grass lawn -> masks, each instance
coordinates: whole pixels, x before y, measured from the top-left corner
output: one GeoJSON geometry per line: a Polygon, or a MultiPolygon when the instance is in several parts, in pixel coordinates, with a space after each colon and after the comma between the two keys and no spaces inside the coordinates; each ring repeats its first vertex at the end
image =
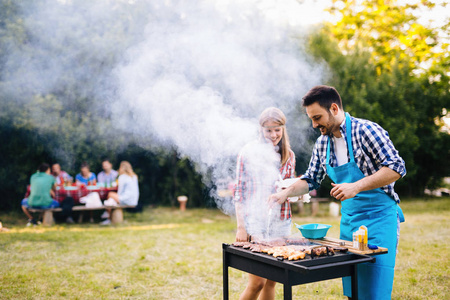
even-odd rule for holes
{"type": "MultiPolygon", "coordinates": [[[[0,299],[222,299],[222,264],[221,243],[234,241],[235,221],[217,210],[191,209],[183,213],[176,209],[167,208],[147,209],[142,213],[125,215],[126,222],[120,226],[102,227],[96,224],[57,225],[49,228],[41,227],[25,228],[25,216],[18,213],[0,214],[3,224],[11,229],[8,233],[0,233],[0,299]]],[[[407,220],[402,225],[394,286],[393,299],[450,299],[449,284],[450,197],[438,200],[414,200],[401,202],[407,220]]],[[[294,299],[343,299],[341,280],[337,279],[293,287],[294,299]]],[[[315,217],[294,215],[294,221],[298,223],[320,222],[333,225],[328,236],[339,237],[339,218],[327,217],[327,205],[321,205],[321,212],[315,217]]],[[[230,268],[230,299],[236,299],[245,287],[247,278],[242,272],[230,268]]],[[[282,286],[278,284],[276,299],[282,299],[282,286]]]]}

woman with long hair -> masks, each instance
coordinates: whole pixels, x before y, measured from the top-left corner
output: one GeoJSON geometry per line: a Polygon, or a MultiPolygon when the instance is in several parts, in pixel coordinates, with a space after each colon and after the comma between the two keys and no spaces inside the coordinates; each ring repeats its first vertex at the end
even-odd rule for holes
{"type": "MultiPolygon", "coordinates": [[[[136,174],[135,174],[131,165],[128,161],[122,161],[118,170],[119,174],[118,181],[118,192],[108,192],[108,199],[104,201],[104,205],[110,206],[125,205],[135,206],[138,204],[139,194],[138,178],[136,174]]],[[[108,210],[108,218],[104,221],[100,223],[103,225],[107,225],[111,223],[110,218],[110,210],[108,210]]]]}
{"type": "MultiPolygon", "coordinates": [[[[286,128],[286,117],[280,109],[273,107],[269,107],[262,112],[259,118],[260,130],[260,140],[247,144],[240,152],[237,162],[237,178],[235,195],[234,199],[236,212],[237,226],[236,240],[241,242],[259,238],[271,239],[290,235],[291,225],[291,209],[288,200],[280,206],[271,208],[267,206],[268,195],[276,189],[276,181],[280,179],[294,178],[295,174],[295,155],[291,149],[286,128]]],[[[264,299],[275,299],[275,282],[249,273],[249,280],[246,288],[239,299],[264,299]]]]}

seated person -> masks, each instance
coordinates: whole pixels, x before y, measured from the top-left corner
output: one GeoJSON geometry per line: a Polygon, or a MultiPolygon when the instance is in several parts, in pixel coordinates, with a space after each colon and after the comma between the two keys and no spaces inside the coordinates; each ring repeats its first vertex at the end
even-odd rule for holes
{"type": "MultiPolygon", "coordinates": [[[[111,206],[115,206],[119,204],[124,205],[136,206],[138,204],[139,194],[138,177],[134,172],[130,163],[126,161],[122,161],[120,165],[119,171],[118,186],[118,192],[108,192],[108,200],[105,200],[104,205],[111,206]]],[[[103,225],[107,225],[111,223],[110,218],[110,209],[107,209],[108,213],[108,218],[104,221],[100,223],[103,225]]]]}
{"type": "Polygon", "coordinates": [[[102,160],[102,167],[103,171],[98,174],[97,179],[98,183],[106,187],[108,187],[112,186],[116,179],[118,175],[118,171],[113,170],[111,162],[107,159],[102,160]]]}
{"type": "Polygon", "coordinates": [[[62,170],[60,164],[56,163],[52,165],[52,173],[56,180],[56,184],[58,185],[66,183],[70,183],[69,184],[73,181],[73,178],[66,172],[62,170]]]}
{"type": "Polygon", "coordinates": [[[36,208],[41,209],[54,208],[59,207],[59,202],[55,200],[56,180],[51,174],[50,170],[50,166],[46,163],[42,163],[39,167],[37,173],[33,174],[30,180],[30,193],[29,197],[22,200],[22,209],[29,219],[27,226],[34,225],[38,225],[37,220],[34,219],[28,210],[28,208],[36,208]]]}
{"type": "Polygon", "coordinates": [[[96,175],[94,173],[90,172],[89,165],[85,162],[84,161],[81,165],[79,174],[77,174],[75,178],[77,183],[87,185],[96,185],[97,181],[96,175]]]}

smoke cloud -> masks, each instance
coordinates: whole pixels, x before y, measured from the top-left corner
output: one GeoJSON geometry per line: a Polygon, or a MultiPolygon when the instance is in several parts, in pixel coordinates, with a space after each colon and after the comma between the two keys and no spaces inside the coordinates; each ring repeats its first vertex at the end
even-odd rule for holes
{"type": "MultiPolygon", "coordinates": [[[[55,6],[53,0],[22,6],[25,23],[31,37],[28,50],[14,48],[5,65],[10,71],[3,88],[12,98],[27,99],[26,95],[57,94],[60,89],[70,87],[74,90],[74,95],[65,97],[61,110],[78,110],[81,104],[73,99],[93,98],[97,101],[91,105],[92,112],[109,121],[108,126],[126,137],[131,137],[145,148],[174,147],[181,157],[186,156],[196,163],[198,171],[208,175],[208,180],[216,183],[234,178],[236,156],[244,145],[258,137],[258,116],[266,107],[275,106],[284,111],[288,120],[287,127],[293,148],[298,150],[306,146],[306,128],[310,125],[298,108],[302,97],[309,88],[320,83],[323,76],[324,66],[311,63],[301,44],[304,28],[291,22],[292,12],[298,12],[298,19],[307,14],[297,1],[254,0],[242,1],[172,1],[168,0],[138,1],[60,1],[55,6]],[[113,66],[105,69],[104,64],[113,66]],[[67,76],[76,80],[68,81],[67,76]]],[[[234,209],[230,201],[216,196],[218,205],[224,212],[231,213],[234,209]]],[[[42,118],[36,118],[35,125],[43,130],[48,126],[42,118]]]]}
{"type": "MultiPolygon", "coordinates": [[[[301,132],[305,127],[305,122],[299,118],[298,103],[307,88],[320,82],[322,68],[309,64],[307,55],[301,52],[293,28],[275,24],[259,9],[261,1],[251,1],[241,5],[236,1],[220,7],[214,6],[208,1],[197,1],[193,6],[191,2],[172,2],[158,7],[158,14],[164,17],[150,20],[145,29],[144,40],[128,49],[125,60],[114,71],[119,87],[114,106],[114,119],[123,120],[122,127],[131,133],[142,137],[153,136],[161,143],[175,146],[180,154],[190,157],[198,164],[200,171],[212,170],[212,181],[229,178],[234,174],[234,159],[241,148],[250,141],[255,139],[258,131],[257,117],[267,106],[277,106],[286,112],[291,129],[301,132]],[[133,116],[127,120],[124,115],[133,116]]],[[[222,209],[228,212],[233,210],[231,203],[218,202],[222,209]]],[[[297,144],[298,133],[292,143],[297,144]]]]}

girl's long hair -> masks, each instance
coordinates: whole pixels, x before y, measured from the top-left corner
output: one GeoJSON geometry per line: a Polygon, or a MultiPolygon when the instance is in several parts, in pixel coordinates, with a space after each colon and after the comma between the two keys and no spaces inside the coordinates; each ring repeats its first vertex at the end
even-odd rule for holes
{"type": "Polygon", "coordinates": [[[134,172],[132,167],[130,163],[127,161],[123,161],[120,163],[119,172],[121,174],[126,174],[130,176],[131,177],[137,176],[134,172]]]}
{"type": "Polygon", "coordinates": [[[264,140],[264,135],[262,131],[262,127],[264,127],[264,124],[271,121],[277,124],[282,127],[282,137],[278,145],[279,147],[279,152],[281,155],[281,164],[284,165],[290,157],[290,149],[291,149],[288,135],[286,129],[286,118],[284,114],[280,109],[273,107],[269,107],[264,110],[261,114],[259,118],[259,122],[261,127],[261,135],[264,140]]]}

